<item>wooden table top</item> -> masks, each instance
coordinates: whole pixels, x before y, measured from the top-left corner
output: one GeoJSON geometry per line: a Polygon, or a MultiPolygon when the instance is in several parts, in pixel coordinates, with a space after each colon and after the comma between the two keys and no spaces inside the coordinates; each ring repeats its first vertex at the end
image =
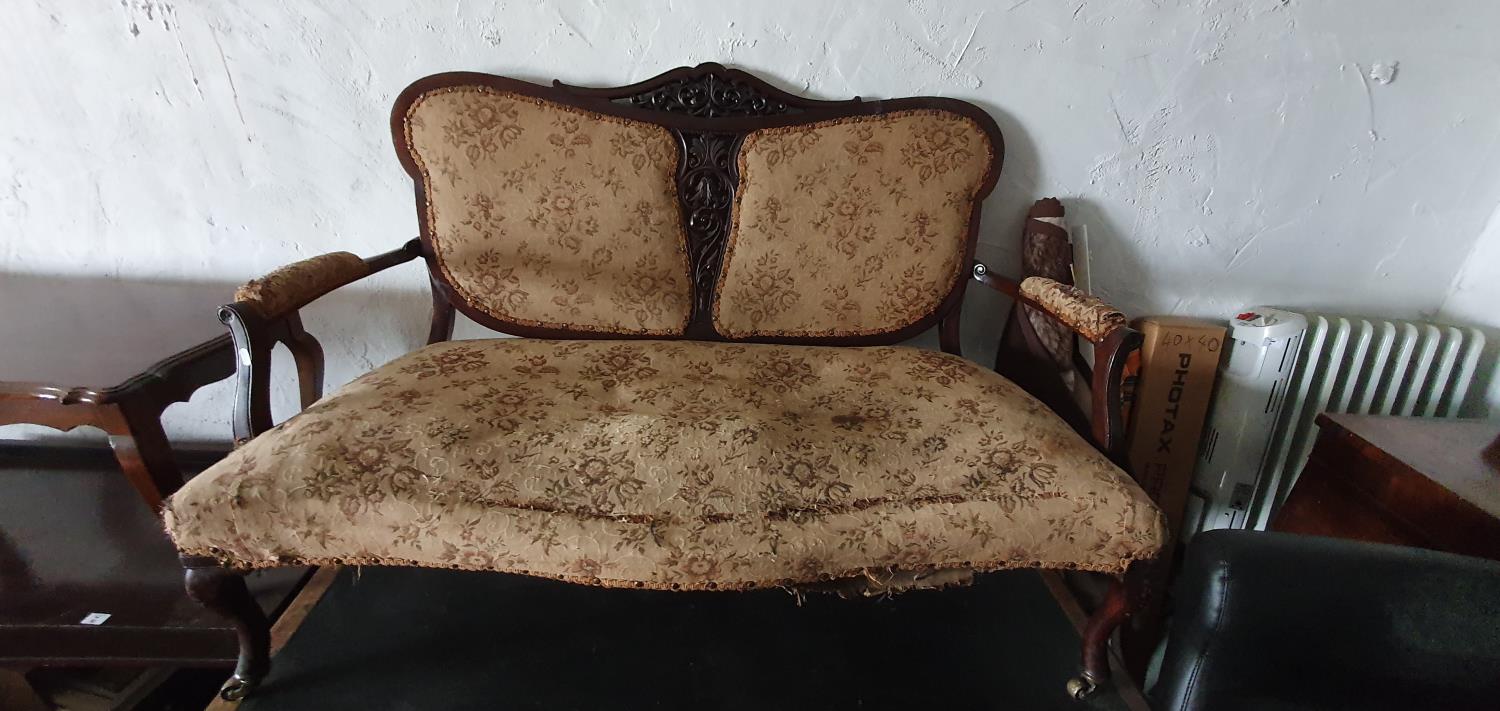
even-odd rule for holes
{"type": "Polygon", "coordinates": [[[89,277],[2,274],[0,282],[0,381],[15,383],[44,383],[68,387],[109,387],[121,383],[164,358],[227,333],[217,318],[217,307],[231,300],[233,285],[191,282],[158,282],[89,277]]]}
{"type": "Polygon", "coordinates": [[[1318,424],[1325,429],[1332,427],[1345,432],[1378,450],[1391,459],[1436,482],[1496,518],[1500,519],[1500,439],[1500,420],[1444,419],[1325,413],[1318,417],[1318,424]]]}
{"type": "MultiPolygon", "coordinates": [[[[154,664],[172,660],[231,665],[237,650],[231,623],[186,597],[178,554],[156,517],[140,503],[125,479],[116,474],[109,450],[38,445],[0,440],[0,613],[0,662],[38,663],[43,660],[154,664]],[[96,612],[111,615],[101,626],[82,624],[83,617],[96,612]]],[[[290,599],[303,569],[289,569],[251,576],[251,589],[266,610],[274,611],[290,599]]],[[[200,454],[186,462],[194,472],[216,457],[200,454]]]]}

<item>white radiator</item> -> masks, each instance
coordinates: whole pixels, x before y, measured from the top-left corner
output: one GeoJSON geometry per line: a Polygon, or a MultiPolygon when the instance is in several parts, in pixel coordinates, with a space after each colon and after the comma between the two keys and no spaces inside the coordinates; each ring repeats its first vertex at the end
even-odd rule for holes
{"type": "Polygon", "coordinates": [[[1315,417],[1322,412],[1442,417],[1456,416],[1467,395],[1486,340],[1478,329],[1399,321],[1373,320],[1304,313],[1307,322],[1290,379],[1266,369],[1265,397],[1255,404],[1255,412],[1222,413],[1217,399],[1211,411],[1185,526],[1189,534],[1196,529],[1239,527],[1264,529],[1291,489],[1308,457],[1316,437],[1315,417]],[[1239,428],[1266,427],[1262,441],[1266,442],[1259,457],[1241,452],[1234,463],[1215,450],[1221,442],[1251,440],[1239,428]],[[1229,487],[1213,487],[1212,483],[1243,481],[1231,502],[1229,487]]]}

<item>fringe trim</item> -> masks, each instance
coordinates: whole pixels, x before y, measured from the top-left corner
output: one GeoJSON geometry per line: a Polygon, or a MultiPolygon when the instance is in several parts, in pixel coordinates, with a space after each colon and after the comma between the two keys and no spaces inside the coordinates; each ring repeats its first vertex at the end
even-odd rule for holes
{"type": "MultiPolygon", "coordinates": [[[[729,581],[714,580],[674,581],[619,579],[512,568],[500,568],[466,565],[462,563],[442,563],[393,557],[361,556],[320,556],[311,557],[279,556],[273,559],[253,560],[237,559],[218,548],[181,548],[180,555],[216,559],[222,567],[245,572],[267,568],[329,565],[406,567],[508,573],[608,588],[627,588],[678,591],[737,591],[774,588],[793,589],[823,585],[856,578],[891,576],[892,568],[864,567],[814,575],[729,581]]],[[[929,564],[902,569],[919,576],[950,569],[966,569],[978,573],[1002,570],[1035,569],[1071,570],[1121,575],[1136,561],[1155,559],[1154,553],[1123,558],[1116,564],[1087,564],[1053,561],[959,561],[929,564]]]]}

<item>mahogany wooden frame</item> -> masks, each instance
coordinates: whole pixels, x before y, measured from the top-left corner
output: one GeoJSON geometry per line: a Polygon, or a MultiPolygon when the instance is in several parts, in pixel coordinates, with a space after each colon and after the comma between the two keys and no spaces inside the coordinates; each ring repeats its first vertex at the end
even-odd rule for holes
{"type": "MultiPolygon", "coordinates": [[[[422,256],[427,263],[433,303],[428,343],[450,339],[457,311],[484,326],[516,336],[573,339],[681,339],[844,346],[897,344],[937,326],[943,351],[961,356],[959,316],[966,287],[973,280],[1068,325],[1046,307],[1020,293],[1018,282],[995,274],[974,258],[982,199],[996,184],[1003,157],[1003,138],[992,117],[975,105],[953,99],[930,97],[883,100],[820,101],[789,94],[745,72],[710,63],[675,69],[643,82],[615,88],[582,88],[555,82],[550,87],[493,75],[463,72],[439,74],[418,80],[399,95],[391,115],[391,128],[401,162],[413,179],[422,235],[398,249],[364,260],[371,274],[422,256]],[[407,142],[404,123],[408,109],[423,93],[444,87],[478,85],[529,96],[594,112],[653,123],[670,129],[678,140],[678,188],[694,289],[693,310],[686,332],[672,336],[626,334],[530,326],[498,318],[465,301],[441,270],[428,223],[422,174],[407,142]],[[706,137],[728,142],[735,157],[746,133],[758,129],[932,107],[971,117],[991,139],[995,154],[971,213],[963,249],[963,269],[935,309],[910,323],[886,332],[856,336],[731,338],[716,331],[711,318],[712,292],[722,265],[728,220],[697,220],[703,210],[726,209],[722,189],[732,194],[738,183],[733,165],[721,166],[720,174],[697,172],[694,184],[688,181],[686,165],[694,142],[706,137]],[[698,228],[704,224],[726,226],[720,231],[698,228]]],[[[1036,337],[1011,342],[1002,372],[1047,404],[1114,461],[1124,466],[1121,377],[1128,353],[1140,347],[1141,333],[1122,326],[1095,341],[1091,413],[1084,414],[1071,399],[1036,337]]],[[[310,406],[322,394],[323,354],[316,340],[303,329],[296,309],[266,318],[249,304],[236,303],[221,307],[220,318],[231,330],[236,356],[237,391],[233,422],[236,440],[247,440],[270,428],[270,352],[277,342],[287,345],[297,363],[302,407],[310,406]]],[[[210,558],[183,558],[188,590],[195,600],[234,618],[241,633],[241,657],[235,674],[220,692],[224,698],[240,698],[255,688],[269,667],[265,625],[243,603],[243,580],[210,558]]],[[[1082,673],[1069,684],[1070,693],[1081,698],[1109,676],[1106,645],[1111,634],[1134,608],[1129,576],[1117,576],[1105,604],[1091,618],[1083,638],[1082,673]]]]}

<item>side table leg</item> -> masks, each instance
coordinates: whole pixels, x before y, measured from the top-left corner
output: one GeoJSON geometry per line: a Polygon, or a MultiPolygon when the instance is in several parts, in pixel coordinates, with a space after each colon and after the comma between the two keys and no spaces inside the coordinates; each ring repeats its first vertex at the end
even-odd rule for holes
{"type": "Polygon", "coordinates": [[[19,670],[0,668],[0,708],[9,709],[15,711],[47,711],[52,707],[43,701],[27,680],[23,673],[19,670]]]}
{"type": "Polygon", "coordinates": [[[262,610],[250,594],[242,574],[221,566],[211,559],[184,556],[182,560],[185,570],[185,588],[190,598],[234,623],[238,637],[239,651],[235,672],[221,688],[219,695],[226,700],[233,701],[245,698],[258,686],[269,670],[270,625],[262,610]]]}

